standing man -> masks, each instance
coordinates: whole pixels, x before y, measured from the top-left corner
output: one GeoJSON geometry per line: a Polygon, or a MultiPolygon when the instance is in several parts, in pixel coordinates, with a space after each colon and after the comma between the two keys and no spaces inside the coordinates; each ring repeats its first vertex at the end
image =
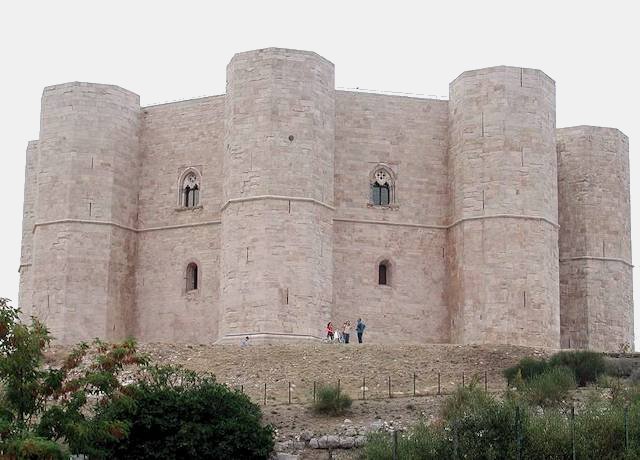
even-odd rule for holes
{"type": "Polygon", "coordinates": [[[364,322],[363,322],[361,318],[358,318],[356,325],[356,330],[358,338],[358,343],[362,343],[363,334],[366,326],[364,322]]]}
{"type": "Polygon", "coordinates": [[[347,344],[349,343],[350,333],[351,335],[352,327],[349,319],[344,323],[343,327],[343,331],[344,343],[347,344]]]}

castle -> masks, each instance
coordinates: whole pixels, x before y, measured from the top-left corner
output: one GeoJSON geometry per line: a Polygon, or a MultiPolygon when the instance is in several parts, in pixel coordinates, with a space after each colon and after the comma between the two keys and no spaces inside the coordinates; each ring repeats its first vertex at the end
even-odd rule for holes
{"type": "Polygon", "coordinates": [[[47,87],[43,91],[39,140],[29,142],[27,150],[19,303],[25,313],[42,318],[60,343],[70,343],[99,337],[114,341],[130,335],[146,342],[236,343],[247,334],[256,342],[319,340],[329,320],[337,324],[362,317],[367,325],[364,341],[382,343],[503,343],[560,348],[614,349],[633,342],[633,318],[628,149],[628,138],[617,129],[586,126],[555,128],[555,82],[540,70],[500,66],[464,72],[451,83],[449,100],[430,99],[334,90],[334,64],[312,52],[271,48],[236,54],[227,67],[227,94],[141,108],[138,95],[117,86],[74,82],[47,87]]]}

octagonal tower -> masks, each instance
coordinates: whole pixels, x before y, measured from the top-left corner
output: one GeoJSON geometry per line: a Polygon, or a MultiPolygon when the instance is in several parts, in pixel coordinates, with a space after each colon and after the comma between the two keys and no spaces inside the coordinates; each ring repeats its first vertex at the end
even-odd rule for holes
{"type": "Polygon", "coordinates": [[[451,227],[449,231],[449,294],[451,313],[452,342],[460,343],[506,343],[533,346],[559,347],[558,233],[556,140],[555,133],[555,82],[539,70],[500,66],[462,73],[450,86],[450,126],[449,167],[451,194],[451,227]]]}
{"type": "Polygon", "coordinates": [[[220,342],[235,341],[245,334],[258,341],[304,340],[318,338],[329,315],[332,302],[332,237],[335,116],[334,65],[313,52],[270,48],[236,54],[227,67],[223,175],[224,203],[222,211],[220,342]]]}
{"type": "Polygon", "coordinates": [[[29,215],[33,225],[31,294],[24,298],[32,304],[22,306],[30,313],[45,321],[55,339],[63,343],[72,343],[97,337],[118,341],[129,335],[134,299],[136,236],[134,229],[137,218],[138,202],[136,185],[139,173],[139,156],[140,105],[138,95],[116,86],[89,83],[73,82],[48,87],[43,91],[40,133],[31,184],[36,187],[33,205],[29,199],[29,215]]]}
{"type": "Polygon", "coordinates": [[[568,348],[586,348],[598,350],[613,351],[627,346],[633,349],[634,340],[633,321],[633,297],[631,247],[629,145],[627,136],[617,129],[587,126],[558,129],[558,176],[560,223],[560,285],[562,346],[568,348]]]}

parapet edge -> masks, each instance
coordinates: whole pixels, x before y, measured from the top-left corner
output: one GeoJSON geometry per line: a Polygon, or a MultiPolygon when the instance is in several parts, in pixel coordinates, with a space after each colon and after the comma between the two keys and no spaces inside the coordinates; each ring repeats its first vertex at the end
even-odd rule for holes
{"type": "Polygon", "coordinates": [[[598,132],[612,132],[617,133],[627,139],[629,138],[624,132],[617,128],[613,127],[607,127],[591,125],[575,125],[575,126],[556,128],[556,132],[559,132],[560,134],[571,133],[579,133],[590,134],[598,132]]]}
{"type": "Polygon", "coordinates": [[[63,83],[46,86],[43,90],[43,96],[49,92],[55,91],[66,88],[74,88],[78,87],[85,88],[95,88],[108,89],[117,91],[121,92],[126,95],[135,97],[139,102],[140,96],[134,92],[117,85],[87,82],[73,81],[63,83]]]}
{"type": "Polygon", "coordinates": [[[253,54],[270,51],[276,51],[284,53],[290,53],[301,54],[315,57],[320,59],[331,65],[333,67],[335,67],[334,63],[317,53],[313,51],[301,50],[288,48],[272,47],[267,47],[258,49],[243,51],[244,52],[235,53],[232,57],[229,62],[231,62],[235,59],[244,55],[253,54]]]}
{"type": "Polygon", "coordinates": [[[484,72],[504,70],[511,69],[515,70],[520,69],[524,69],[536,72],[541,74],[555,85],[556,81],[543,71],[539,69],[533,68],[515,66],[499,65],[497,66],[492,66],[464,71],[458,75],[455,79],[450,82],[450,86],[454,84],[458,79],[474,76],[480,73],[484,72]]]}
{"type": "Polygon", "coordinates": [[[377,96],[393,98],[412,99],[412,100],[421,101],[437,102],[440,103],[448,104],[449,99],[435,97],[410,95],[406,94],[397,94],[364,90],[341,90],[335,89],[336,94],[340,93],[344,95],[352,95],[377,96]]]}

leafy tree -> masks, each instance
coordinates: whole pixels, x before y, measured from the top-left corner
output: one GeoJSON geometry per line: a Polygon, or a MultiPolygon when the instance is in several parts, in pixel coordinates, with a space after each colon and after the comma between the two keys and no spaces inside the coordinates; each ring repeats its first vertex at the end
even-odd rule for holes
{"type": "Polygon", "coordinates": [[[245,395],[216,382],[212,375],[200,375],[180,368],[151,366],[146,368],[139,381],[125,388],[115,397],[97,408],[97,415],[94,422],[98,425],[108,425],[116,421],[122,421],[123,437],[104,438],[98,447],[109,459],[151,459],[184,458],[215,459],[222,458],[245,459],[267,459],[274,446],[273,427],[261,425],[261,409],[245,395]]]}
{"type": "Polygon", "coordinates": [[[146,358],[137,353],[134,341],[127,341],[121,344],[109,345],[96,340],[92,347],[84,343],[77,345],[66,358],[60,368],[44,367],[44,352],[51,341],[51,336],[45,325],[33,316],[29,325],[20,321],[20,310],[10,306],[8,299],[0,298],[0,381],[3,390],[0,396],[0,449],[19,458],[63,458],[64,450],[60,445],[65,445],[75,452],[92,453],[98,440],[122,436],[124,424],[116,420],[100,424],[93,423],[91,416],[94,405],[106,404],[122,387],[118,377],[125,365],[139,365],[147,362],[146,358]]]}

